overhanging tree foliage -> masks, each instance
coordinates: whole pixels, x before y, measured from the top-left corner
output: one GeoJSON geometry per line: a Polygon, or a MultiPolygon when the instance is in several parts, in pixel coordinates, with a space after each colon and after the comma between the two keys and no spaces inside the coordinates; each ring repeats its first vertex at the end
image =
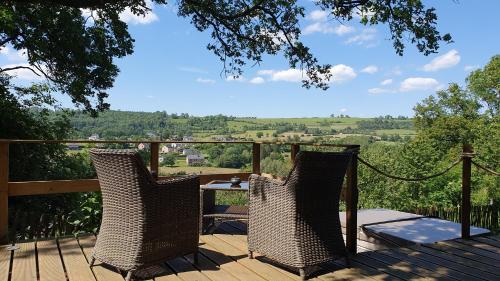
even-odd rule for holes
{"type": "MultiPolygon", "coordinates": [[[[45,78],[48,90],[61,92],[69,95],[74,103],[93,113],[109,108],[109,104],[105,103],[106,91],[111,88],[119,70],[112,60],[131,54],[133,50],[133,40],[127,30],[127,24],[120,20],[119,14],[128,8],[136,15],[143,15],[150,10],[145,0],[5,0],[0,5],[0,48],[9,45],[18,50],[25,50],[30,64],[0,68],[0,75],[8,78],[9,71],[15,69],[27,69],[45,78]]],[[[265,54],[282,54],[292,68],[300,68],[304,70],[303,86],[327,89],[332,76],[329,64],[320,64],[308,47],[301,42],[300,19],[305,16],[305,7],[297,1],[283,0],[180,0],[178,4],[178,16],[189,18],[199,31],[209,31],[213,40],[207,46],[223,63],[223,72],[227,75],[241,75],[247,63],[260,63],[265,54]]],[[[396,53],[402,56],[406,41],[413,43],[424,56],[438,51],[441,42],[452,42],[449,34],[441,35],[436,28],[437,15],[434,8],[426,8],[420,0],[319,0],[314,3],[317,7],[328,12],[331,18],[343,21],[351,21],[357,13],[365,25],[388,24],[396,53]]],[[[151,0],[157,4],[167,4],[167,0],[151,0]]]]}

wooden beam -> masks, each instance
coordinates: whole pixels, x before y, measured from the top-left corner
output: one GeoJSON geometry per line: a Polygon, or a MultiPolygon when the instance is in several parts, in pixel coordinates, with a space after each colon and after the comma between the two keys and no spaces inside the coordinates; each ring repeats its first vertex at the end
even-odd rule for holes
{"type": "Polygon", "coordinates": [[[291,160],[293,164],[295,161],[296,156],[300,150],[300,145],[298,144],[291,144],[291,160]]]}
{"type": "Polygon", "coordinates": [[[253,152],[252,169],[253,167],[252,172],[255,174],[259,174],[261,173],[260,164],[260,160],[261,148],[259,143],[253,143],[252,152],[253,152]]]}
{"type": "MultiPolygon", "coordinates": [[[[8,182],[8,196],[40,195],[47,194],[82,192],[91,192],[100,191],[99,181],[96,179],[81,179],[79,180],[65,180],[43,181],[12,182],[8,182]]],[[[205,184],[214,180],[230,180],[230,178],[236,176],[246,181],[251,173],[232,173],[230,174],[207,174],[199,175],[201,184],[205,184]]],[[[167,179],[171,177],[159,177],[159,179],[167,179]]]]}
{"type": "Polygon", "coordinates": [[[96,179],[82,179],[78,180],[66,180],[44,181],[15,182],[9,182],[8,186],[9,190],[8,196],[38,195],[47,194],[61,193],[82,192],[87,192],[100,191],[99,181],[96,179]]]}
{"type": "Polygon", "coordinates": [[[347,171],[346,194],[346,243],[347,251],[354,256],[357,252],[357,217],[358,195],[357,178],[358,158],[357,160],[358,149],[351,150],[353,154],[352,158],[347,171]]]}
{"type": "Polygon", "coordinates": [[[6,244],[8,241],[8,199],[9,187],[8,183],[9,179],[9,142],[0,142],[0,244],[6,244]]]}
{"type": "Polygon", "coordinates": [[[471,145],[465,144],[463,147],[463,152],[462,159],[463,157],[462,178],[462,195],[461,218],[461,237],[465,239],[470,237],[470,222],[471,200],[471,162],[472,158],[473,150],[471,145]]]}
{"type": "Polygon", "coordinates": [[[153,177],[158,178],[159,172],[159,143],[150,143],[150,151],[151,155],[150,162],[150,169],[153,176],[153,177]]]}

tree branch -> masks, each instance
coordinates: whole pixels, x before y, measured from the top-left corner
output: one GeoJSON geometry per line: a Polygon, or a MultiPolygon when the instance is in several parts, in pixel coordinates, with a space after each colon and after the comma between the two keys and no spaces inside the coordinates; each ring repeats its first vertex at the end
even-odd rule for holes
{"type": "Polygon", "coordinates": [[[41,76],[40,74],[35,71],[35,70],[30,67],[24,66],[14,66],[16,67],[0,68],[0,73],[1,73],[14,70],[23,69],[27,69],[33,72],[35,75],[40,76],[41,76]]]}

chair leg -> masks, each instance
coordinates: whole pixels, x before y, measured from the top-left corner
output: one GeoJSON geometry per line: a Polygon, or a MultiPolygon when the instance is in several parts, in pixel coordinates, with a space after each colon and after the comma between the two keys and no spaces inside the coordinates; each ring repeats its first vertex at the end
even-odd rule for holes
{"type": "Polygon", "coordinates": [[[253,253],[254,252],[249,250],[248,253],[248,257],[249,259],[253,259],[254,258],[253,253]]]}
{"type": "Polygon", "coordinates": [[[199,251],[196,251],[194,254],[194,264],[197,265],[198,265],[199,261],[199,251]]]}
{"type": "Polygon", "coordinates": [[[306,273],[305,268],[300,268],[299,271],[300,279],[301,281],[305,281],[306,279],[306,273]]]}
{"type": "Polygon", "coordinates": [[[89,264],[89,267],[92,267],[93,266],[95,262],[95,258],[93,257],[92,256],[89,264]]]}
{"type": "Polygon", "coordinates": [[[125,281],[131,281],[132,279],[133,271],[128,271],[126,277],[125,276],[125,281]]]}

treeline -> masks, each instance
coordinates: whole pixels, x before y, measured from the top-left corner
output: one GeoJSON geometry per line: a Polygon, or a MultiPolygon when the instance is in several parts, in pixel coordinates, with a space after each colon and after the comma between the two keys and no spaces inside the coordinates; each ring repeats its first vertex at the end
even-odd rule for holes
{"type": "Polygon", "coordinates": [[[387,116],[382,116],[367,120],[361,120],[356,122],[359,130],[367,130],[390,129],[413,129],[413,121],[406,118],[402,119],[393,117],[389,115],[385,115],[387,116]]]}

